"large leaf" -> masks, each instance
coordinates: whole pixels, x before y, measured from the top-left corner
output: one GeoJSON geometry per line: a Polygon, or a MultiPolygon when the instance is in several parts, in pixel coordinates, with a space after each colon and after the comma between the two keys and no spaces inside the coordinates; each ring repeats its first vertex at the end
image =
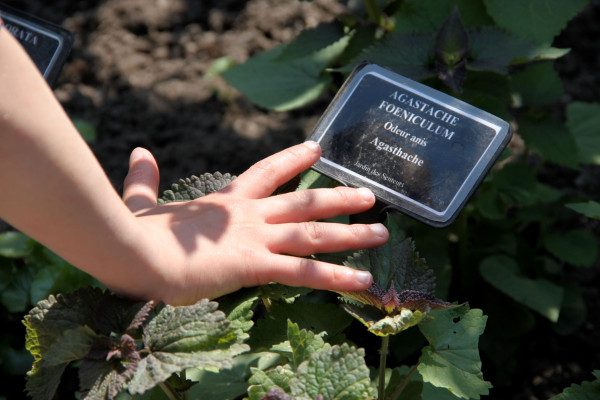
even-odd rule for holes
{"type": "Polygon", "coordinates": [[[600,220],[600,203],[591,200],[585,203],[574,203],[566,204],[566,208],[567,207],[579,213],[584,215],[589,218],[600,220]]]}
{"type": "Polygon", "coordinates": [[[322,23],[315,27],[303,30],[299,35],[284,47],[280,55],[278,56],[277,61],[289,61],[294,59],[303,58],[307,55],[323,49],[333,44],[342,38],[343,32],[340,26],[336,23],[322,23]]]}
{"type": "Polygon", "coordinates": [[[589,381],[583,382],[580,385],[576,384],[571,385],[570,387],[566,389],[560,394],[552,397],[550,400],[595,400],[600,398],[600,370],[594,370],[593,375],[597,378],[593,381],[589,381]]]}
{"type": "Polygon", "coordinates": [[[286,340],[287,334],[288,319],[298,324],[301,329],[308,329],[314,332],[327,332],[330,337],[334,337],[343,331],[352,322],[352,318],[341,311],[337,305],[330,303],[312,303],[301,301],[297,301],[291,304],[280,302],[275,302],[264,318],[260,319],[256,322],[256,326],[252,329],[251,336],[248,342],[254,350],[259,349],[268,349],[272,346],[286,340]]]}
{"type": "Polygon", "coordinates": [[[396,31],[405,33],[414,32],[424,33],[437,31],[453,9],[456,5],[460,12],[461,18],[466,27],[474,27],[494,24],[492,20],[488,15],[482,1],[478,0],[408,0],[402,2],[401,6],[396,14],[396,31]]]}
{"type": "Polygon", "coordinates": [[[555,284],[544,279],[531,279],[520,275],[518,265],[512,258],[502,255],[488,257],[480,263],[480,271],[484,279],[493,286],[516,301],[536,311],[550,320],[554,322],[558,320],[562,302],[563,294],[563,288],[555,284]]]}
{"type": "Polygon", "coordinates": [[[439,310],[431,313],[419,324],[419,328],[428,341],[430,345],[424,348],[419,361],[418,370],[424,381],[430,383],[434,386],[447,389],[455,396],[468,399],[478,399],[483,395],[487,395],[492,385],[483,379],[478,347],[479,338],[484,331],[487,317],[478,309],[468,310],[464,307],[451,309],[439,310]]]}
{"type": "Polygon", "coordinates": [[[584,267],[589,267],[593,266],[598,257],[598,241],[595,235],[588,231],[584,230],[574,230],[564,233],[553,232],[544,237],[544,245],[551,253],[560,259],[575,266],[584,267]]]}
{"type": "Polygon", "coordinates": [[[524,139],[527,146],[547,160],[567,167],[576,168],[578,164],[578,149],[574,139],[571,134],[562,123],[549,116],[545,118],[538,120],[527,118],[519,119],[519,133],[524,139]]]}
{"type": "Polygon", "coordinates": [[[583,163],[589,163],[600,164],[600,103],[594,103],[572,102],[567,107],[567,126],[571,132],[579,148],[580,161],[583,163]]]}
{"type": "Polygon", "coordinates": [[[165,306],[150,321],[144,328],[144,343],[150,354],[139,362],[134,375],[127,387],[132,394],[142,393],[168,378],[172,374],[188,368],[204,368],[216,370],[231,367],[234,356],[248,350],[248,346],[241,344],[246,335],[239,330],[231,326],[231,323],[222,312],[217,310],[217,303],[204,299],[191,306],[179,307],[165,306]]]}
{"type": "Polygon", "coordinates": [[[188,178],[181,179],[176,183],[172,184],[170,189],[164,192],[162,196],[158,200],[159,205],[175,201],[187,201],[195,199],[223,189],[236,178],[228,173],[222,175],[219,171],[214,173],[206,173],[199,176],[194,175],[188,178]]]}
{"type": "Polygon", "coordinates": [[[251,372],[251,368],[256,368],[259,370],[272,367],[279,357],[276,353],[255,353],[245,354],[235,357],[232,367],[228,369],[224,369],[218,372],[203,370],[192,369],[186,371],[186,378],[196,383],[186,392],[186,397],[192,399],[231,400],[237,399],[247,391],[248,385],[247,381],[251,372]]]}
{"type": "Polygon", "coordinates": [[[292,366],[296,368],[303,362],[309,358],[315,352],[323,348],[325,343],[321,336],[316,334],[313,332],[308,330],[300,329],[298,325],[288,320],[288,331],[287,333],[289,342],[292,352],[292,366]]]}
{"type": "Polygon", "coordinates": [[[552,62],[542,62],[529,65],[511,75],[511,85],[513,90],[520,95],[522,102],[526,105],[540,106],[559,102],[564,92],[561,80],[552,62]]]}
{"type": "Polygon", "coordinates": [[[286,46],[281,45],[251,58],[243,64],[237,65],[224,72],[223,76],[229,83],[245,95],[253,102],[260,106],[279,111],[284,111],[300,107],[318,98],[331,82],[331,77],[322,74],[323,69],[339,56],[347,45],[349,37],[345,36],[334,43],[318,51],[308,54],[304,57],[280,61],[281,57],[285,56],[286,46]]]}
{"type": "Polygon", "coordinates": [[[250,400],[262,400],[265,395],[271,390],[276,389],[280,389],[284,392],[288,392],[290,390],[289,383],[294,376],[294,372],[288,364],[284,366],[279,366],[267,371],[263,371],[256,368],[252,368],[252,375],[249,381],[248,394],[250,400]]]}
{"type": "Polygon", "coordinates": [[[421,80],[435,75],[430,65],[433,58],[434,34],[408,34],[396,32],[389,35],[381,41],[366,49],[355,58],[352,62],[341,70],[348,72],[361,62],[366,61],[380,65],[400,74],[415,80],[421,80]]]}
{"type": "Polygon", "coordinates": [[[561,32],[569,20],[575,16],[588,2],[587,0],[571,0],[567,1],[559,0],[530,0],[526,1],[516,0],[483,0],[489,13],[499,26],[522,37],[534,39],[538,43],[548,44],[552,42],[553,38],[561,32]]]}
{"type": "Polygon", "coordinates": [[[371,385],[369,370],[364,361],[364,350],[355,348],[343,343],[340,347],[327,345],[321,350],[315,353],[306,361],[299,366],[295,377],[290,380],[291,393],[294,398],[300,400],[311,400],[319,397],[324,400],[359,400],[373,398],[375,394],[375,390],[371,385]]]}

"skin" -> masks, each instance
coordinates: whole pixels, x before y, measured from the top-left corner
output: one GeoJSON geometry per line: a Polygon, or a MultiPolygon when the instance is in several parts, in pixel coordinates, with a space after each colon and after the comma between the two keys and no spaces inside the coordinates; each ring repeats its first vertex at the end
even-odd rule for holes
{"type": "Polygon", "coordinates": [[[271,196],[275,189],[312,165],[320,156],[319,144],[308,142],[291,147],[255,164],[222,191],[193,201],[160,206],[156,204],[159,176],[158,165],[149,151],[139,148],[132,151],[122,199],[115,191],[95,157],[78,133],[33,64],[22,49],[6,30],[0,30],[0,192],[4,194],[0,202],[0,217],[115,290],[139,298],[161,300],[171,304],[190,304],[201,298],[214,298],[241,288],[275,281],[289,285],[341,291],[363,290],[370,286],[372,279],[369,273],[305,258],[312,254],[380,246],[388,239],[388,233],[383,225],[349,225],[315,222],[319,219],[365,211],[373,206],[375,198],[368,189],[341,188],[308,190],[275,196],[271,196]]]}

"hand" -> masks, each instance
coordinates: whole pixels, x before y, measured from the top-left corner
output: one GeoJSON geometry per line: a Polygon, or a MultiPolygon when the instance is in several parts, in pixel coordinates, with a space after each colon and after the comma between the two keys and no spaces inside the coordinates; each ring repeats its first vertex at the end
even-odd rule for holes
{"type": "Polygon", "coordinates": [[[318,253],[333,252],[379,246],[386,242],[389,234],[383,225],[350,225],[310,221],[365,211],[373,206],[375,199],[370,190],[344,187],[300,191],[268,197],[280,186],[311,166],[320,156],[320,147],[312,141],[286,149],[257,163],[222,190],[196,200],[157,206],[159,175],[157,164],[152,155],[146,149],[138,148],[131,153],[129,173],[125,180],[123,199],[127,206],[137,217],[140,238],[150,267],[159,279],[140,277],[146,296],[162,300],[171,304],[190,304],[203,297],[212,298],[246,287],[265,284],[273,281],[288,285],[342,291],[364,290],[371,285],[372,278],[370,273],[302,257],[318,253]]]}

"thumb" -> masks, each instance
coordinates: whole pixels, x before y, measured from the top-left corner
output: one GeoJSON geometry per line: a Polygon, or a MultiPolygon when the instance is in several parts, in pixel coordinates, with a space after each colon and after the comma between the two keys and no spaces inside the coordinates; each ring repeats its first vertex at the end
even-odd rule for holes
{"type": "Polygon", "coordinates": [[[138,147],[133,150],[130,156],[128,176],[124,179],[123,199],[128,208],[133,212],[135,212],[156,206],[158,196],[159,174],[158,166],[153,156],[148,150],[138,147]]]}

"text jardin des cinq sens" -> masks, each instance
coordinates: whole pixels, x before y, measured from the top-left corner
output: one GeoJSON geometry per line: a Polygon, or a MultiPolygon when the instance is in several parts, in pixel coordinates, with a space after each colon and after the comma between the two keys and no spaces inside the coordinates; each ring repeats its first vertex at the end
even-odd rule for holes
{"type": "MultiPolygon", "coordinates": [[[[441,109],[435,107],[424,101],[416,99],[404,93],[399,93],[395,91],[388,97],[400,103],[404,106],[399,105],[392,101],[382,100],[377,108],[382,110],[421,128],[428,132],[451,141],[456,132],[451,128],[456,126],[460,118],[441,109]],[[423,115],[418,115],[406,108],[406,106],[413,108],[421,112],[423,115]],[[450,128],[441,125],[441,123],[448,124],[450,128]]],[[[395,156],[421,167],[424,161],[415,154],[410,154],[402,150],[402,147],[389,145],[383,141],[378,136],[369,142],[369,143],[375,146],[377,150],[389,152],[395,156]]],[[[421,146],[427,146],[427,140],[409,133],[401,129],[392,121],[388,121],[383,124],[384,129],[421,146]]]]}

